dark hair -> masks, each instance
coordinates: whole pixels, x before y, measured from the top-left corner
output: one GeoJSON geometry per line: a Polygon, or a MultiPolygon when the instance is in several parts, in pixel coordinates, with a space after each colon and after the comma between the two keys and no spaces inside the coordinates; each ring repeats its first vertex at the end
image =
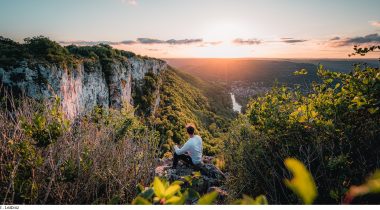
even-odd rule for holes
{"type": "Polygon", "coordinates": [[[187,129],[187,133],[191,135],[193,135],[195,130],[194,127],[190,126],[189,126],[185,129],[187,129]]]}

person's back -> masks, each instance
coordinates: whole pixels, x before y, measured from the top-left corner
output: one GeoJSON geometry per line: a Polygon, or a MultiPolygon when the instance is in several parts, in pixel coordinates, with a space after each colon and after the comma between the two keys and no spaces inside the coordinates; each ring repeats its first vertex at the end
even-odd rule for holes
{"type": "Polygon", "coordinates": [[[191,146],[188,151],[193,163],[196,164],[197,164],[201,163],[202,159],[202,140],[200,136],[199,135],[195,135],[188,140],[188,141],[191,145],[191,146]]]}
{"type": "Polygon", "coordinates": [[[194,125],[188,125],[187,127],[186,125],[187,131],[190,137],[186,143],[180,148],[179,149],[177,145],[175,145],[174,149],[173,168],[176,168],[177,164],[180,159],[189,164],[194,166],[203,164],[202,163],[202,152],[203,148],[202,143],[202,138],[198,135],[194,135],[195,127],[194,125]]]}

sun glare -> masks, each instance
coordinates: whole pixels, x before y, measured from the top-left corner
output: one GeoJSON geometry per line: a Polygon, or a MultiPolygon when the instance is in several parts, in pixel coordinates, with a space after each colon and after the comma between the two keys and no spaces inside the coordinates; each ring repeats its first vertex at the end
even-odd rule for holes
{"type": "Polygon", "coordinates": [[[204,30],[204,39],[208,40],[212,40],[229,41],[236,38],[237,37],[243,37],[247,36],[247,32],[246,28],[248,28],[243,24],[238,22],[228,21],[222,21],[224,22],[213,23],[207,24],[207,25],[204,30]]]}
{"type": "Polygon", "coordinates": [[[194,50],[196,54],[200,57],[207,58],[230,58],[249,57],[253,57],[254,54],[252,49],[248,47],[241,47],[232,44],[231,42],[227,41],[215,46],[210,46],[199,48],[195,48],[194,50]]]}

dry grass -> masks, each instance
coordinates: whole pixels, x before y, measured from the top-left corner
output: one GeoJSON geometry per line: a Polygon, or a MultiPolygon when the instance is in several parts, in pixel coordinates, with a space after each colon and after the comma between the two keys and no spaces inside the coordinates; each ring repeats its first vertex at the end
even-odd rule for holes
{"type": "Polygon", "coordinates": [[[37,147],[34,140],[24,129],[21,122],[26,122],[32,124],[36,112],[42,112],[47,120],[46,125],[57,119],[50,112],[53,108],[50,102],[41,103],[25,98],[17,100],[18,106],[14,105],[16,100],[6,93],[3,98],[0,113],[0,203],[4,204],[26,203],[33,204],[81,204],[104,203],[129,203],[136,195],[136,185],[140,183],[147,186],[153,178],[156,159],[157,138],[154,132],[140,125],[139,132],[132,131],[122,136],[118,135],[116,124],[126,117],[122,112],[113,110],[107,116],[107,120],[100,119],[97,123],[88,116],[75,120],[66,129],[62,121],[63,133],[51,144],[46,147],[37,147]]]}

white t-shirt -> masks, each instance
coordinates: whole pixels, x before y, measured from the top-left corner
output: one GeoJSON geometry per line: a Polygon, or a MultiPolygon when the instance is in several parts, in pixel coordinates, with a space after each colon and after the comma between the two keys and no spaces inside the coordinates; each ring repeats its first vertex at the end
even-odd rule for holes
{"type": "Polygon", "coordinates": [[[197,164],[201,163],[202,159],[202,140],[200,136],[196,135],[195,135],[187,141],[183,146],[182,148],[178,148],[176,144],[174,148],[175,149],[175,153],[178,155],[181,155],[187,152],[191,158],[193,163],[193,164],[197,164]]]}

